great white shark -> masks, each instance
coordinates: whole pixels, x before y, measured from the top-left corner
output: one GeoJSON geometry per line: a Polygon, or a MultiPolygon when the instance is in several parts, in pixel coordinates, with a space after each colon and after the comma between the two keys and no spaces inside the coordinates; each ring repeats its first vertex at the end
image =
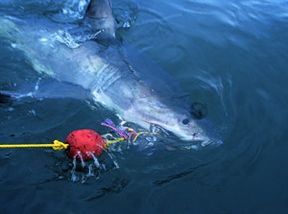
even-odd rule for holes
{"type": "Polygon", "coordinates": [[[222,141],[209,134],[209,129],[204,125],[203,120],[199,119],[186,95],[173,78],[166,73],[157,65],[144,56],[137,54],[136,50],[124,43],[119,42],[115,33],[115,21],[112,14],[111,0],[91,0],[90,4],[87,9],[86,15],[80,24],[57,23],[40,16],[20,17],[10,16],[6,14],[0,14],[0,40],[10,43],[12,47],[23,52],[36,71],[54,78],[60,82],[79,86],[87,91],[94,101],[113,111],[127,121],[137,124],[146,129],[153,125],[159,126],[175,135],[182,140],[191,142],[216,143],[222,141]],[[77,36],[73,35],[73,29],[90,29],[90,39],[77,42],[77,36]]]}

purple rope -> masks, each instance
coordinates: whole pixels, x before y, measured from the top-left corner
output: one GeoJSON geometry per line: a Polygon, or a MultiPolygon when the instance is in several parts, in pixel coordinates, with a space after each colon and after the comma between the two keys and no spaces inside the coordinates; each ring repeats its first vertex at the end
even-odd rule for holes
{"type": "Polygon", "coordinates": [[[105,121],[100,124],[111,129],[115,132],[120,136],[126,139],[130,137],[130,134],[125,130],[120,129],[116,127],[116,126],[111,119],[106,119],[105,121]]]}

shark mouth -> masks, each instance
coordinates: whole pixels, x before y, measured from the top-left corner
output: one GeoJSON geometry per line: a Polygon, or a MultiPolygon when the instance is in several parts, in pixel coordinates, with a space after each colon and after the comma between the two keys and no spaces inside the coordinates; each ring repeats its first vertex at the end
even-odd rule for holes
{"type": "Polygon", "coordinates": [[[181,149],[189,149],[198,150],[205,147],[213,145],[216,146],[220,145],[224,142],[222,140],[206,137],[200,138],[196,136],[200,133],[195,133],[195,138],[190,141],[186,141],[179,139],[179,137],[172,132],[155,123],[149,122],[150,127],[149,128],[150,133],[153,135],[153,134],[157,137],[158,141],[161,141],[167,145],[174,148],[181,149]]]}

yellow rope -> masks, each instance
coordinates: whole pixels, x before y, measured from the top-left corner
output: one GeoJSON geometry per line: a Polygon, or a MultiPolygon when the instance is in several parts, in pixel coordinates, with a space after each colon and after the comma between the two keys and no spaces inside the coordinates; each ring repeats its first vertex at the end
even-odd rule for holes
{"type": "Polygon", "coordinates": [[[107,149],[110,145],[115,144],[121,142],[125,140],[125,138],[124,138],[120,137],[122,138],[117,138],[113,140],[105,140],[105,146],[107,149]]]}
{"type": "Polygon", "coordinates": [[[147,134],[152,134],[148,132],[137,132],[132,128],[128,128],[126,129],[130,132],[134,132],[135,134],[135,136],[132,141],[135,142],[137,140],[140,135],[147,134]]]}
{"type": "Polygon", "coordinates": [[[149,134],[149,132],[138,132],[135,136],[133,140],[134,143],[136,140],[137,140],[139,136],[145,134],[149,134]]]}
{"type": "Polygon", "coordinates": [[[0,149],[3,148],[51,148],[55,150],[64,150],[68,148],[69,144],[66,144],[60,141],[54,139],[53,144],[0,144],[0,149]]]}
{"type": "MultiPolygon", "coordinates": [[[[21,148],[51,148],[54,150],[65,150],[68,148],[69,144],[64,143],[58,140],[54,140],[52,144],[0,144],[0,149],[4,149],[21,148]]],[[[105,139],[105,146],[107,149],[110,145],[118,143],[126,140],[125,138],[121,137],[120,138],[116,138],[112,140],[109,140],[105,139]]],[[[129,128],[128,131],[136,133],[132,141],[133,142],[135,142],[138,138],[141,135],[146,134],[150,134],[147,132],[136,132],[131,128],[129,128]]]]}
{"type": "MultiPolygon", "coordinates": [[[[115,144],[126,140],[125,138],[121,137],[120,138],[116,138],[112,140],[109,140],[105,139],[105,147],[107,148],[113,144],[115,144]]],[[[129,131],[133,132],[132,131],[136,133],[132,141],[133,142],[135,142],[138,138],[141,135],[146,134],[150,134],[147,132],[138,132],[138,133],[133,130],[134,129],[128,128],[128,132],[129,131]]]]}

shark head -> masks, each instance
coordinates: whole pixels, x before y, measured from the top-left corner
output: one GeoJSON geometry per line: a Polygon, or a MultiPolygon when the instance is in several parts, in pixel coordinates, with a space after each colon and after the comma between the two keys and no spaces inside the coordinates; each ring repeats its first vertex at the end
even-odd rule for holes
{"type": "Polygon", "coordinates": [[[175,136],[179,139],[184,142],[184,145],[198,143],[202,145],[215,144],[221,144],[222,141],[216,137],[213,130],[208,126],[210,126],[206,119],[204,118],[203,113],[200,113],[199,106],[197,107],[197,111],[195,111],[195,105],[189,109],[172,107],[159,102],[151,102],[147,101],[137,105],[128,111],[131,117],[130,116],[129,120],[138,124],[147,129],[152,126],[160,127],[162,129],[167,133],[175,136]]]}

